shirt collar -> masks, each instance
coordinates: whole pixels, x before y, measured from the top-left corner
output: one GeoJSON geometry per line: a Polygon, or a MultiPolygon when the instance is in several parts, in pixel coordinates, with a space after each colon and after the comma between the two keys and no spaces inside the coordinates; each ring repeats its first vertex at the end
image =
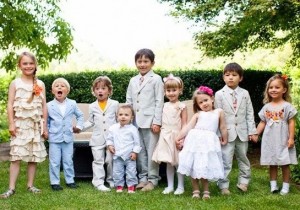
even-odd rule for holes
{"type": "Polygon", "coordinates": [[[66,97],[65,100],[62,102],[58,101],[55,97],[54,100],[57,104],[62,105],[64,105],[66,103],[67,99],[66,97]]]}
{"type": "Polygon", "coordinates": [[[238,94],[240,90],[240,87],[238,86],[234,89],[232,89],[226,85],[225,87],[227,91],[231,94],[233,94],[233,92],[234,90],[236,94],[238,94]]]}

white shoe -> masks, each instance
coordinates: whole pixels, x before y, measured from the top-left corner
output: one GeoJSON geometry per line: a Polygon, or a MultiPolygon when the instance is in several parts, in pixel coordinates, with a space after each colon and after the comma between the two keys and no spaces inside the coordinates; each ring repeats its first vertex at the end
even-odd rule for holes
{"type": "Polygon", "coordinates": [[[167,187],[167,189],[166,187],[162,193],[163,194],[169,194],[173,192],[174,190],[170,188],[167,187]]]}
{"type": "Polygon", "coordinates": [[[174,193],[174,195],[180,195],[184,193],[184,189],[180,188],[177,188],[174,193]]]}
{"type": "Polygon", "coordinates": [[[289,190],[287,189],[282,188],[280,192],[280,195],[284,196],[288,194],[289,192],[289,190]]]}
{"type": "Polygon", "coordinates": [[[277,185],[273,186],[271,186],[271,193],[278,193],[279,189],[277,185]]]}
{"type": "Polygon", "coordinates": [[[97,190],[104,192],[112,191],[111,190],[111,189],[106,187],[105,185],[99,185],[97,188],[97,190]]]}

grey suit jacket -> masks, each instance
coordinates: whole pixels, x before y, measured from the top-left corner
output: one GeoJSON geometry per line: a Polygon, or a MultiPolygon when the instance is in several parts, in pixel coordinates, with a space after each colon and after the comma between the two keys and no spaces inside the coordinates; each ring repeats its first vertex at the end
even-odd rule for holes
{"type": "Polygon", "coordinates": [[[61,113],[56,101],[54,100],[51,101],[47,103],[48,113],[48,122],[49,142],[52,143],[69,142],[73,141],[73,118],[75,115],[77,122],[77,126],[78,128],[82,128],[84,120],[84,118],[83,114],[79,108],[78,107],[76,101],[67,98],[65,99],[66,103],[66,110],[64,115],[61,113]]]}
{"type": "Polygon", "coordinates": [[[162,113],[163,106],[164,102],[164,86],[161,77],[150,70],[145,76],[145,78],[141,86],[139,84],[139,80],[142,75],[139,74],[131,79],[128,86],[127,91],[126,98],[126,102],[132,105],[134,109],[135,115],[134,123],[137,127],[144,128],[150,128],[152,124],[161,125],[162,113]]]}
{"type": "Polygon", "coordinates": [[[237,106],[235,111],[232,100],[232,89],[225,85],[222,89],[216,92],[215,97],[215,108],[220,108],[224,110],[226,123],[228,132],[228,142],[234,141],[238,136],[241,141],[248,141],[248,135],[256,134],[256,128],[254,118],[254,112],[250,96],[247,90],[239,87],[236,89],[237,95],[237,106]]]}
{"type": "Polygon", "coordinates": [[[105,138],[108,133],[108,130],[110,126],[116,123],[116,116],[119,105],[119,102],[115,100],[109,99],[108,98],[107,103],[107,104],[104,111],[100,109],[98,102],[98,100],[89,105],[89,116],[88,120],[84,123],[82,131],[84,131],[92,127],[93,127],[93,130],[91,138],[89,145],[92,146],[105,146],[106,142],[105,138]]]}

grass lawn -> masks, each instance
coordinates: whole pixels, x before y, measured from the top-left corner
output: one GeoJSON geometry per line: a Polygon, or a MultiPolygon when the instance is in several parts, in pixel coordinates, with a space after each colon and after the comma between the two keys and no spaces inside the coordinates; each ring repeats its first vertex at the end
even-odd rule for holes
{"type": "MultiPolygon", "coordinates": [[[[115,190],[106,193],[100,192],[93,188],[90,180],[77,180],[77,183],[80,187],[74,190],[66,188],[62,178],[63,191],[53,192],[50,187],[48,172],[48,160],[38,165],[37,175],[35,185],[42,190],[41,194],[35,195],[26,191],[26,164],[22,163],[21,171],[17,185],[16,194],[5,200],[0,200],[0,209],[56,209],[169,209],[220,209],[224,210],[231,209],[292,209],[300,209],[300,202],[299,204],[300,192],[298,186],[291,184],[290,193],[286,196],[282,196],[278,194],[271,194],[269,191],[268,170],[264,167],[260,167],[256,159],[252,163],[252,180],[247,193],[242,193],[235,187],[238,173],[236,162],[230,175],[231,183],[230,189],[232,193],[230,196],[222,196],[219,191],[215,183],[211,183],[210,187],[211,195],[211,199],[207,201],[199,199],[191,199],[192,188],[189,178],[186,178],[185,186],[186,190],[182,196],[164,195],[161,193],[166,185],[166,182],[161,182],[155,190],[150,192],[141,192],[139,191],[134,194],[122,193],[116,193],[115,190]]],[[[1,193],[7,189],[8,185],[8,177],[9,161],[4,162],[0,162],[0,189],[1,193]]]]}

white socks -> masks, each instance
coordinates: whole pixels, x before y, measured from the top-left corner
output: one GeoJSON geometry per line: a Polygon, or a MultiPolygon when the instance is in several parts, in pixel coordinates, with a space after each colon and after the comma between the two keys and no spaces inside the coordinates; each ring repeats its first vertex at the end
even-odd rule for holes
{"type": "Polygon", "coordinates": [[[283,182],[283,184],[282,188],[280,192],[281,195],[287,195],[289,192],[289,183],[287,183],[283,182]]]}
{"type": "Polygon", "coordinates": [[[272,180],[271,182],[270,180],[271,192],[272,193],[277,193],[279,189],[278,190],[277,181],[276,180],[272,180]]]}
{"type": "MultiPolygon", "coordinates": [[[[280,192],[281,195],[287,195],[289,192],[289,183],[283,182],[282,188],[280,192]]],[[[271,192],[272,193],[277,193],[279,189],[277,185],[277,181],[276,180],[272,180],[271,182],[270,180],[271,192]]]]}

